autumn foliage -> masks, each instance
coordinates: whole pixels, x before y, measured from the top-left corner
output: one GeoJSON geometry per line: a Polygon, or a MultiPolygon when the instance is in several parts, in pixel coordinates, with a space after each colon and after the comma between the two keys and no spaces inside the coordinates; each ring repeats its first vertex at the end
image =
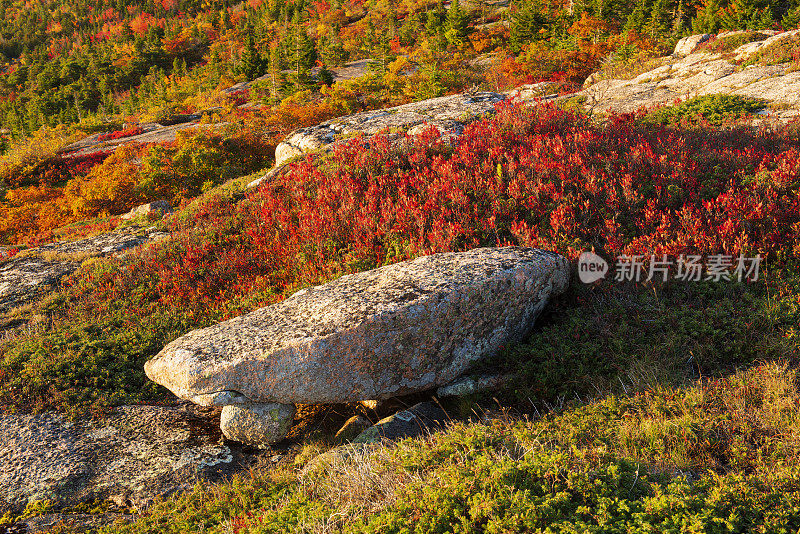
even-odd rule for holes
{"type": "Polygon", "coordinates": [[[248,132],[238,131],[226,137],[201,129],[178,132],[176,142],[146,146],[120,146],[111,153],[79,157],[54,156],[36,165],[36,169],[54,169],[40,174],[42,179],[39,184],[9,190],[0,206],[0,239],[9,244],[40,242],[54,230],[65,225],[95,217],[122,214],[138,204],[156,199],[165,199],[176,205],[227,179],[251,172],[263,166],[274,150],[262,137],[248,132]]]}
{"type": "Polygon", "coordinates": [[[144,129],[138,126],[136,126],[99,135],[97,140],[101,142],[105,141],[114,140],[137,135],[144,133],[144,129]]]}
{"type": "MultiPolygon", "coordinates": [[[[66,280],[65,301],[53,314],[57,328],[10,347],[7,358],[9,373],[0,378],[0,400],[43,408],[58,405],[92,405],[153,397],[157,393],[141,372],[143,362],[181,334],[277,301],[300,287],[424,254],[506,244],[537,246],[573,256],[592,247],[607,258],[622,254],[761,254],[769,267],[796,266],[800,253],[800,142],[791,128],[778,132],[704,129],[684,130],[642,123],[636,116],[615,116],[602,125],[550,105],[531,107],[502,104],[495,117],[472,123],[453,144],[442,142],[436,129],[394,144],[385,136],[352,139],[331,152],[296,162],[259,188],[242,196],[214,189],[167,221],[171,237],[142,248],[134,255],[91,262],[66,280]],[[124,378],[105,374],[109,365],[130,370],[124,378]],[[93,397],[100,387],[109,397],[93,397]]],[[[214,149],[213,139],[188,143],[193,153],[214,149]]],[[[163,157],[171,162],[165,169],[180,167],[179,147],[163,157]]],[[[33,191],[46,198],[50,190],[33,191]]]]}
{"type": "Polygon", "coordinates": [[[138,261],[132,270],[110,271],[94,299],[107,300],[131,290],[143,277],[154,281],[152,298],[161,305],[229,316],[304,284],[317,283],[337,275],[431,253],[508,244],[532,246],[559,251],[572,257],[591,247],[610,256],[622,254],[759,254],[775,262],[800,258],[800,148],[795,138],[778,134],[702,130],[684,131],[642,124],[633,116],[618,116],[603,127],[553,106],[525,107],[503,103],[495,118],[471,124],[453,147],[440,141],[435,129],[407,142],[406,148],[392,145],[386,137],[353,140],[322,159],[307,157],[233,207],[224,199],[212,198],[189,218],[175,223],[176,238],[138,261]]]}

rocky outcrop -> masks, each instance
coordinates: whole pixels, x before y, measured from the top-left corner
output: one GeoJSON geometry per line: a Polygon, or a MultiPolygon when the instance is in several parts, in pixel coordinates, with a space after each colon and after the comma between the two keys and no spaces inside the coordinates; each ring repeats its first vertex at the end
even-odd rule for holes
{"type": "Polygon", "coordinates": [[[606,79],[592,84],[578,94],[586,96],[586,106],[593,111],[627,113],[643,107],[667,104],[693,97],[714,94],[730,94],[763,99],[776,105],[765,114],[776,120],[785,121],[800,114],[800,72],[793,72],[790,64],[765,65],[761,64],[746,65],[742,63],[763,47],[784,39],[795,38],[799,30],[774,35],[762,40],[744,44],[730,53],[722,54],[695,49],[705,36],[692,36],[676,47],[675,57],[663,58],[660,65],[630,79],[606,79]],[[689,50],[694,51],[684,57],[675,59],[689,50]]]}
{"type": "Polygon", "coordinates": [[[364,112],[324,122],[316,126],[296,130],[276,147],[275,164],[277,166],[292,158],[302,154],[331,144],[338,140],[356,135],[372,135],[387,129],[406,132],[412,135],[420,132],[429,125],[438,128],[443,135],[459,135],[465,124],[494,110],[494,104],[505,99],[505,95],[491,92],[475,92],[437,98],[380,110],[364,112]]]}
{"type": "Polygon", "coordinates": [[[214,422],[217,411],[188,405],[184,407],[120,406],[103,420],[81,419],[71,421],[56,412],[33,415],[0,413],[0,508],[22,509],[30,501],[49,501],[55,508],[71,506],[100,499],[111,499],[134,508],[143,508],[156,497],[188,488],[198,480],[213,479],[234,469],[234,454],[229,447],[220,443],[221,436],[214,422]]]}
{"type": "Polygon", "coordinates": [[[433,388],[450,382],[478,361],[496,354],[501,346],[524,338],[550,297],[563,291],[568,284],[568,260],[556,254],[535,249],[509,247],[433,255],[348,276],[297,293],[282,302],[208,328],[196,330],[172,342],[144,366],[148,376],[180,397],[203,405],[247,403],[337,403],[386,398],[433,388]]]}
{"type": "Polygon", "coordinates": [[[142,216],[148,216],[150,213],[157,212],[162,215],[167,214],[172,212],[172,208],[169,202],[163,200],[159,200],[140,205],[132,209],[127,213],[120,216],[121,219],[126,220],[134,219],[134,218],[142,216]]]}
{"type": "Polygon", "coordinates": [[[225,127],[229,123],[223,122],[212,124],[205,124],[200,122],[203,115],[212,113],[216,110],[210,109],[195,114],[178,116],[165,120],[160,123],[145,123],[137,125],[144,130],[141,134],[123,137],[117,139],[101,141],[100,137],[103,133],[93,134],[61,148],[60,152],[64,158],[84,157],[99,154],[110,154],[122,145],[145,145],[155,143],[167,143],[176,141],[178,132],[189,129],[203,128],[220,129],[225,127]]]}
{"type": "Polygon", "coordinates": [[[685,37],[679,40],[674,49],[673,56],[678,57],[683,57],[688,55],[694,51],[698,45],[706,41],[712,37],[711,34],[699,34],[685,37]]]}
{"type": "Polygon", "coordinates": [[[800,31],[799,29],[780,33],[764,31],[758,33],[767,35],[773,33],[768,38],[748,43],[742,45],[734,51],[735,59],[739,61],[747,59],[762,48],[775,44],[786,39],[794,38],[800,31]]]}
{"type": "Polygon", "coordinates": [[[129,227],[119,231],[80,240],[48,244],[35,248],[26,250],[0,263],[0,312],[6,311],[40,298],[57,287],[62,278],[76,270],[85,259],[117,253],[153,240],[167,236],[153,228],[129,227]]]}

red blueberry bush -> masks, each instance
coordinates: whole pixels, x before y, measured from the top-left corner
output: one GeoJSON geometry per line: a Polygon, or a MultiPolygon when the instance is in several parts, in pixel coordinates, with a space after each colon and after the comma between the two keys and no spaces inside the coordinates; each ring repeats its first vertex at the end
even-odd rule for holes
{"type": "MultiPolygon", "coordinates": [[[[169,245],[142,257],[132,271],[156,280],[154,298],[181,307],[191,302],[228,315],[269,300],[291,288],[350,272],[430,253],[507,244],[533,246],[559,251],[572,257],[591,247],[606,254],[758,254],[777,262],[800,256],[800,153],[796,136],[751,131],[679,130],[640,124],[634,116],[614,117],[604,126],[551,106],[528,108],[507,104],[500,107],[496,117],[471,124],[453,147],[439,141],[433,129],[402,147],[393,147],[388,138],[356,139],[337,147],[331,155],[299,162],[233,207],[224,199],[212,199],[189,219],[175,225],[177,236],[169,245]]],[[[106,287],[116,288],[118,274],[111,274],[106,287]]]]}
{"type": "Polygon", "coordinates": [[[98,141],[103,142],[103,141],[114,140],[137,135],[144,133],[144,128],[137,126],[129,128],[122,130],[102,134],[98,137],[98,141]]]}

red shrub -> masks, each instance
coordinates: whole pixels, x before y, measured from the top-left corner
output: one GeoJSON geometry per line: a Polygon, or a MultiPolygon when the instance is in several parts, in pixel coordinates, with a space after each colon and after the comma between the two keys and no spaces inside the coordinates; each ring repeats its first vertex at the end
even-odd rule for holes
{"type": "Polygon", "coordinates": [[[777,262],[800,257],[800,150],[791,137],[777,134],[699,130],[686,132],[641,125],[631,116],[613,117],[604,127],[551,106],[527,108],[503,104],[495,118],[471,124],[453,147],[439,142],[433,128],[410,143],[410,150],[393,149],[386,137],[352,140],[319,161],[311,157],[294,165],[232,208],[227,200],[211,199],[187,221],[176,223],[177,238],[150,249],[131,269],[107,274],[105,280],[93,282],[89,301],[112,302],[131,294],[132,287],[145,282],[149,289],[136,291],[157,303],[189,311],[194,322],[237,314],[272,301],[300,285],[319,282],[341,274],[435,252],[466,249],[483,245],[519,244],[559,251],[572,257],[591,247],[611,257],[622,254],[759,254],[777,262]]]}
{"type": "Polygon", "coordinates": [[[144,133],[145,131],[142,127],[136,126],[135,127],[127,128],[126,129],[102,134],[98,137],[98,141],[102,142],[110,140],[116,140],[122,138],[138,135],[144,133]]]}
{"type": "Polygon", "coordinates": [[[246,88],[232,92],[227,95],[228,99],[236,106],[242,105],[250,101],[250,90],[246,88]]]}

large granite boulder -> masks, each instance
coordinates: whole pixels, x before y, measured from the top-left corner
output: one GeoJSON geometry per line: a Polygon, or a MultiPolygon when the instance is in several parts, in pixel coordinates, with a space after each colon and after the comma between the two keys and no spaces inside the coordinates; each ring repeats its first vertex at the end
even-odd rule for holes
{"type": "Polygon", "coordinates": [[[536,249],[508,247],[476,249],[468,252],[436,254],[340,278],[296,293],[284,301],[204,329],[193,331],[166,346],[159,354],[144,365],[148,376],[180,397],[202,405],[262,403],[337,403],[386,398],[433,388],[451,382],[478,361],[496,354],[502,346],[525,338],[550,297],[563,291],[568,284],[569,262],[561,255],[536,249]]]}

